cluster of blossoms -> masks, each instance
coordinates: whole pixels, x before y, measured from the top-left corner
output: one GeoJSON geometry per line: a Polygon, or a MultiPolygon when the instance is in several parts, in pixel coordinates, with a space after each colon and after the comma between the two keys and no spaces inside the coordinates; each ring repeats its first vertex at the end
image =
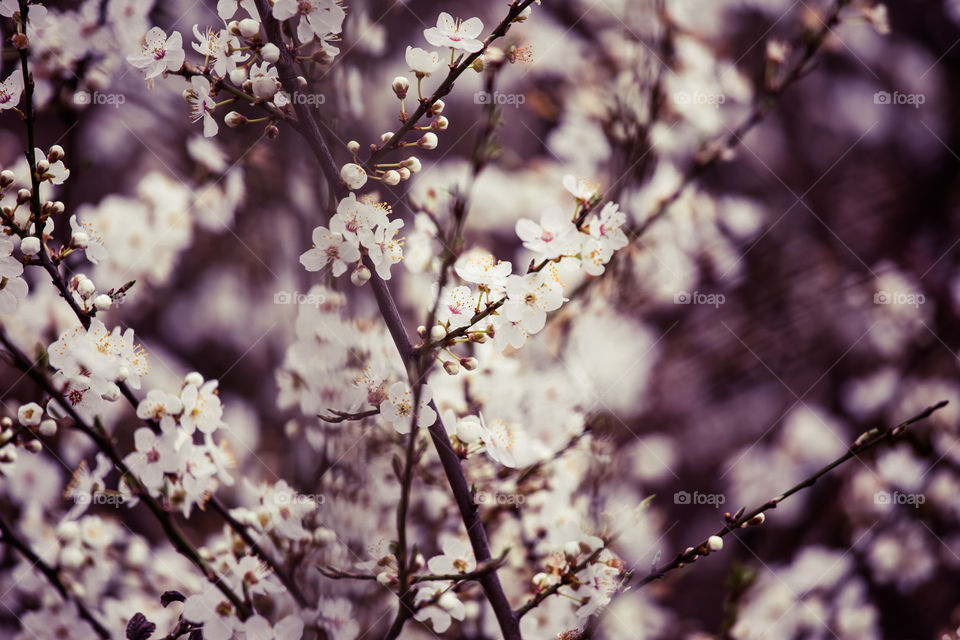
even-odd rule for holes
{"type": "MultiPolygon", "coordinates": [[[[293,101],[307,98],[292,94],[282,88],[277,68],[281,55],[280,47],[264,38],[258,10],[252,1],[218,1],[217,11],[226,24],[224,28],[194,26],[192,49],[203,56],[203,65],[197,68],[186,61],[182,35],[175,31],[169,35],[159,27],[150,28],[142,41],[139,54],[129,56],[126,61],[143,72],[148,83],[166,73],[178,73],[190,79],[190,86],[182,93],[190,106],[191,120],[201,121],[205,138],[215,136],[220,129],[214,113],[218,107],[239,101],[268,105],[276,116],[251,119],[236,111],[229,112],[223,119],[227,126],[234,127],[253,122],[269,122],[267,133],[274,138],[279,132],[274,123],[282,114],[291,112],[293,101]],[[220,102],[215,99],[227,86],[232,96],[220,102]],[[237,13],[242,10],[248,17],[238,17],[237,13]]],[[[300,48],[314,45],[315,51],[310,58],[316,62],[330,63],[340,50],[331,43],[337,41],[346,13],[337,0],[280,0],[273,3],[271,19],[295,22],[300,48]]],[[[301,76],[298,80],[300,88],[306,87],[307,80],[301,76]]]]}
{"type": "Polygon", "coordinates": [[[335,215],[330,218],[330,227],[319,226],[313,230],[313,248],[302,255],[299,260],[308,271],[318,271],[329,265],[334,276],[341,276],[352,263],[358,265],[351,274],[351,281],[359,287],[371,278],[370,270],[361,263],[361,250],[370,258],[379,276],[385,280],[390,279],[390,267],[403,259],[402,239],[396,237],[404,223],[403,219],[389,219],[390,209],[386,204],[373,202],[369,198],[357,199],[355,193],[351,193],[340,202],[335,215]]]}

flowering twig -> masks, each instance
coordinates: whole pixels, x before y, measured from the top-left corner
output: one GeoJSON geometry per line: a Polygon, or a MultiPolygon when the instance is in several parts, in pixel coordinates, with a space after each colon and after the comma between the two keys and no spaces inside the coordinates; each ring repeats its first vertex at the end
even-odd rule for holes
{"type": "Polygon", "coordinates": [[[388,152],[398,148],[403,136],[412,129],[427,112],[433,104],[451,91],[457,78],[472,65],[475,60],[483,55],[489,45],[506,34],[514,20],[528,7],[536,0],[514,0],[507,15],[492,31],[483,42],[482,48],[475,52],[468,55],[457,65],[452,67],[443,81],[430,97],[421,100],[418,107],[381,147],[368,158],[364,164],[368,170],[376,165],[388,152]]]}
{"type": "MultiPolygon", "coordinates": [[[[796,493],[815,484],[817,480],[837,467],[861,453],[881,443],[895,439],[910,425],[928,417],[934,412],[947,405],[948,401],[941,401],[899,424],[889,429],[875,428],[862,434],[854,442],[845,453],[786,491],[747,513],[742,508],[735,517],[729,518],[727,524],[713,535],[721,538],[740,528],[753,524],[758,524],[762,521],[761,514],[777,507],[779,503],[796,493]]],[[[694,547],[690,547],[678,555],[670,562],[653,569],[636,583],[635,587],[641,587],[653,581],[661,578],[668,573],[696,560],[708,547],[708,541],[694,547]]]]}
{"type": "Polygon", "coordinates": [[[77,597],[65,586],[56,569],[52,568],[37,555],[24,540],[20,539],[9,524],[0,516],[0,540],[19,551],[33,567],[40,571],[65,600],[72,600],[77,608],[79,615],[90,623],[98,635],[102,638],[110,638],[111,634],[93,615],[81,599],[77,597]]]}
{"type": "MultiPolygon", "coordinates": [[[[452,490],[477,561],[484,562],[492,558],[485,530],[471,495],[467,480],[435,404],[431,401],[430,405],[437,417],[429,432],[452,490]]],[[[370,282],[381,314],[403,362],[410,372],[414,357],[414,351],[395,301],[386,283],[376,272],[376,267],[365,251],[361,259],[371,273],[370,282]]],[[[318,161],[332,193],[340,200],[347,195],[332,155],[321,134],[313,113],[306,106],[295,101],[294,106],[301,125],[303,135],[318,161]]],[[[284,42],[281,26],[272,15],[268,0],[255,0],[261,20],[269,41],[273,42],[282,51],[277,66],[279,78],[284,89],[292,94],[298,89],[291,56],[284,42]]],[[[494,611],[505,640],[520,640],[519,624],[511,609],[496,572],[492,571],[479,578],[484,592],[494,611]]],[[[505,33],[510,23],[534,0],[524,0],[512,5],[508,15],[485,41],[485,46],[505,33]]],[[[428,105],[441,96],[437,95],[421,104],[409,120],[394,135],[392,140],[399,140],[427,110],[428,105]]],[[[461,66],[452,70],[440,88],[448,93],[454,81],[467,67],[461,66]]],[[[386,151],[387,145],[367,161],[372,163],[386,151]]]]}
{"type": "Polygon", "coordinates": [[[135,475],[130,471],[109,439],[102,431],[87,423],[77,412],[73,406],[53,384],[37,364],[27,357],[10,339],[0,327],[0,342],[6,350],[11,359],[10,364],[32,379],[45,392],[51,397],[55,398],[74,422],[76,428],[85,434],[96,444],[97,448],[108,456],[112,463],[127,480],[130,486],[159,522],[166,536],[178,551],[195,565],[207,579],[223,593],[233,605],[241,619],[246,619],[250,613],[249,606],[235,594],[233,590],[213,571],[175,525],[169,514],[156,500],[140,487],[135,475]]]}

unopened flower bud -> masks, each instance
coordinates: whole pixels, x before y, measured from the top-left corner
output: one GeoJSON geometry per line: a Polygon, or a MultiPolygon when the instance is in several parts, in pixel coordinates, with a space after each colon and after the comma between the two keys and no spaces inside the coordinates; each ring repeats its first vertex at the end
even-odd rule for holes
{"type": "Polygon", "coordinates": [[[367,182],[367,175],[363,168],[357,164],[349,163],[343,166],[340,172],[341,179],[345,182],[348,187],[353,190],[361,188],[367,182]]]}
{"type": "Polygon", "coordinates": [[[441,325],[437,324],[431,327],[430,334],[431,340],[436,341],[442,340],[447,334],[447,330],[441,325]]]}
{"type": "Polygon", "coordinates": [[[202,375],[198,372],[194,371],[189,373],[185,376],[184,382],[188,385],[192,385],[198,387],[202,386],[204,381],[202,375]]]}
{"type": "Polygon", "coordinates": [[[448,119],[444,116],[440,116],[432,123],[432,127],[438,130],[447,130],[449,123],[448,119]]]}
{"type": "Polygon", "coordinates": [[[26,256],[33,256],[38,254],[41,249],[40,239],[34,236],[26,236],[21,242],[21,246],[20,246],[22,254],[26,256]]]}
{"type": "Polygon", "coordinates": [[[411,171],[406,167],[402,167],[397,170],[401,181],[409,179],[411,175],[411,171]]]}
{"type": "Polygon", "coordinates": [[[104,311],[108,309],[112,306],[113,300],[109,295],[105,294],[101,294],[96,297],[93,301],[94,307],[99,311],[104,311]]]}
{"type": "Polygon", "coordinates": [[[226,24],[228,32],[232,35],[240,35],[239,26],[239,22],[236,20],[232,20],[226,24]]]}
{"type": "Polygon", "coordinates": [[[39,174],[42,175],[48,171],[50,167],[50,163],[45,159],[40,159],[36,164],[36,168],[39,174]]]}
{"type": "Polygon", "coordinates": [[[476,370],[478,366],[478,362],[476,358],[472,357],[466,357],[460,359],[460,364],[468,371],[472,371],[476,370]]]}
{"type": "Polygon", "coordinates": [[[427,330],[425,326],[421,325],[420,324],[417,328],[417,333],[420,338],[425,338],[427,334],[427,330]]]}
{"type": "Polygon", "coordinates": [[[8,169],[0,172],[0,187],[4,188],[8,186],[14,182],[16,176],[14,172],[8,169]]]}
{"type": "Polygon", "coordinates": [[[402,100],[406,97],[409,86],[409,80],[403,76],[398,76],[393,79],[392,85],[392,89],[398,98],[402,100]]]}
{"type": "Polygon", "coordinates": [[[246,67],[238,66],[233,70],[229,72],[229,78],[232,84],[240,86],[248,79],[247,71],[246,67]]]}
{"type": "Polygon", "coordinates": [[[460,366],[457,362],[453,361],[444,361],[443,366],[444,370],[450,375],[457,375],[460,370],[460,366]]]}
{"type": "Polygon", "coordinates": [[[231,111],[225,116],[224,121],[227,126],[233,128],[237,127],[244,124],[248,121],[248,118],[242,114],[236,111],[231,111]]]}
{"type": "Polygon", "coordinates": [[[412,156],[401,162],[404,167],[409,169],[412,173],[416,173],[420,171],[422,167],[421,163],[418,158],[412,156]]]}
{"type": "Polygon", "coordinates": [[[438,139],[436,135],[432,132],[426,132],[417,142],[417,146],[424,149],[429,150],[435,149],[438,144],[438,139]]]}
{"type": "Polygon", "coordinates": [[[31,198],[32,193],[30,189],[24,188],[20,188],[17,193],[17,204],[24,204],[28,202],[31,198]]]}
{"type": "Polygon", "coordinates": [[[96,290],[95,284],[88,278],[84,278],[78,282],[77,287],[77,292],[84,298],[88,298],[94,294],[96,290]]]}
{"type": "Polygon", "coordinates": [[[28,48],[29,44],[29,40],[25,33],[15,33],[11,38],[11,42],[15,49],[20,50],[24,50],[28,48]]]}
{"type": "Polygon", "coordinates": [[[35,427],[39,425],[42,419],[43,414],[43,410],[36,402],[30,402],[19,407],[18,412],[18,420],[20,424],[26,427],[35,427]]]}
{"type": "Polygon", "coordinates": [[[54,420],[50,419],[45,419],[40,422],[38,430],[40,434],[46,437],[51,437],[55,435],[57,431],[57,424],[54,420]]]}
{"type": "Polygon", "coordinates": [[[48,151],[47,155],[47,159],[51,162],[57,162],[65,157],[65,152],[61,145],[53,145],[48,151]]]}
{"type": "Polygon", "coordinates": [[[746,526],[757,526],[762,525],[765,521],[765,513],[759,513],[750,519],[746,524],[746,526]]]}
{"type": "Polygon", "coordinates": [[[487,334],[483,332],[479,332],[470,334],[469,335],[472,342],[480,343],[481,344],[487,342],[487,334]]]}
{"type": "Polygon", "coordinates": [[[31,453],[38,453],[43,450],[42,443],[38,440],[31,440],[26,443],[25,448],[31,453]]]}
{"type": "Polygon", "coordinates": [[[715,535],[709,537],[707,543],[707,547],[710,552],[715,552],[720,551],[723,547],[723,541],[721,537],[715,535]]]}
{"type": "Polygon", "coordinates": [[[278,127],[273,124],[269,124],[265,130],[265,134],[268,139],[276,139],[280,136],[280,131],[278,127]]]}
{"type": "Polygon", "coordinates": [[[356,156],[359,151],[360,147],[359,141],[352,140],[347,143],[347,148],[352,156],[356,156]]]}
{"type": "Polygon", "coordinates": [[[383,182],[388,185],[392,186],[398,184],[400,181],[400,174],[395,170],[388,170],[383,176],[383,182]]]}
{"type": "Polygon", "coordinates": [[[438,115],[442,113],[445,107],[445,103],[442,99],[438,99],[432,105],[428,112],[428,116],[431,117],[438,115]]]}
{"type": "Polygon", "coordinates": [[[545,586],[549,576],[545,573],[541,572],[534,575],[532,582],[533,584],[539,587],[545,586]]]}
{"type": "Polygon", "coordinates": [[[353,284],[358,287],[362,286],[369,281],[372,275],[369,269],[365,266],[360,266],[351,273],[350,279],[353,284]]]}
{"type": "Polygon", "coordinates": [[[274,43],[266,43],[261,49],[261,55],[264,60],[274,65],[279,60],[280,52],[279,48],[274,43]]]}
{"type": "Polygon", "coordinates": [[[381,144],[385,144],[389,142],[393,137],[393,133],[391,132],[386,132],[381,134],[380,138],[381,144]]]}
{"type": "Polygon", "coordinates": [[[580,543],[576,541],[569,541],[563,545],[563,549],[566,556],[573,558],[577,557],[581,553],[580,543]]]}
{"type": "Polygon", "coordinates": [[[246,38],[251,38],[259,33],[260,25],[257,21],[251,18],[247,18],[239,21],[239,33],[246,38]]]}
{"type": "Polygon", "coordinates": [[[48,202],[50,213],[54,215],[58,215],[63,213],[65,209],[65,204],[61,201],[54,201],[52,202],[48,202]]]}

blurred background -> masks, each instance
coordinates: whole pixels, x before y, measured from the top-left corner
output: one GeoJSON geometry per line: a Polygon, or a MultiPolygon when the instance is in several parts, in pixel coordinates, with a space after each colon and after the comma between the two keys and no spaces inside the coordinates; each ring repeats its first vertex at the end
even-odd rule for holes
{"type": "MultiPolygon", "coordinates": [[[[531,258],[517,240],[513,224],[564,202],[563,175],[587,178],[624,210],[638,235],[594,282],[568,282],[569,302],[520,353],[525,380],[571,397],[589,430],[593,461],[577,489],[598,511],[656,495],[642,522],[626,531],[614,547],[639,576],[720,528],[724,512],[762,504],[839,455],[866,429],[900,422],[942,399],[952,403],[893,443],[864,453],[768,514],[766,524],[729,536],[723,552],[618,598],[588,630],[596,638],[955,638],[960,619],[960,451],[958,363],[960,304],[957,95],[960,77],[960,3],[950,0],[891,3],[885,12],[869,2],[849,2],[832,21],[835,4],[821,0],[547,0],[499,44],[516,61],[465,74],[445,101],[450,125],[435,152],[418,151],[424,171],[378,194],[405,222],[406,260],[390,282],[410,328],[422,322],[430,306],[435,225],[449,220],[453,192],[468,190],[467,246],[481,246],[522,268],[531,258]],[[494,142],[477,147],[489,115],[483,95],[496,102],[494,142]],[[810,46],[817,50],[799,78],[789,77],[810,46]],[[474,181],[470,162],[480,154],[486,163],[474,181]]],[[[125,59],[151,24],[182,32],[187,44],[194,24],[218,24],[214,2],[49,3],[58,24],[42,42],[37,73],[41,145],[62,144],[72,176],[57,197],[122,250],[95,266],[77,263],[100,285],[137,284],[107,322],[133,328],[152,358],[147,388],[173,386],[190,369],[218,380],[239,467],[250,480],[283,478],[307,494],[325,472],[348,485],[358,458],[317,455],[324,448],[347,449],[319,420],[277,402],[278,376],[295,336],[296,305],[277,303],[277,293],[306,293],[317,280],[296,262],[328,207],[329,195],[309,150],[289,127],[271,141],[257,125],[228,129],[206,141],[188,119],[181,78],[159,79],[150,91],[125,59]]],[[[346,141],[357,140],[363,149],[400,124],[390,79],[406,72],[405,47],[428,47],[421,34],[441,11],[483,19],[486,34],[506,12],[506,3],[351,1],[337,58],[310,70],[325,135],[340,164],[347,161],[346,141]]],[[[29,310],[6,324],[25,346],[52,342],[71,320],[50,286],[33,275],[29,310]]],[[[0,496],[48,490],[51,504],[88,448],[65,433],[58,440],[63,464],[18,471],[0,485],[0,496]]],[[[25,135],[17,118],[0,119],[0,166],[21,164],[25,135]]],[[[327,283],[348,293],[350,316],[376,318],[372,296],[342,281],[327,283]]],[[[4,398],[27,401],[36,390],[7,371],[4,398]]],[[[479,394],[509,382],[504,368],[477,371],[479,394]]],[[[516,566],[507,591],[519,603],[529,578],[516,566]]],[[[387,620],[362,612],[360,626],[378,636],[387,620]]],[[[370,522],[340,513],[330,519],[359,533],[370,522]]],[[[487,638],[493,633],[465,624],[449,637],[487,638]]],[[[547,441],[567,438],[538,423],[526,427],[547,441]]],[[[191,524],[199,537],[218,526],[203,515],[191,524]]],[[[513,534],[491,514],[492,540],[513,534]]],[[[130,521],[131,529],[157,541],[149,523],[130,521]]],[[[117,406],[116,425],[136,424],[128,409],[117,406]]],[[[11,48],[4,46],[2,76],[15,64],[11,48]]],[[[546,606],[541,636],[554,638],[546,606]]],[[[422,82],[427,93],[440,83],[438,72],[422,82]]],[[[447,379],[435,381],[440,405],[447,379]]],[[[418,626],[409,638],[431,636],[418,626]]]]}

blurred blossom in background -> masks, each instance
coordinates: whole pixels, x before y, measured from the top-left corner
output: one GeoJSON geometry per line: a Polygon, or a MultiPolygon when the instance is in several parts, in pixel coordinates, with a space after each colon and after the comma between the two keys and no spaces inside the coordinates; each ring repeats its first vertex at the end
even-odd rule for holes
{"type": "MultiPolygon", "coordinates": [[[[399,228],[403,259],[385,272],[412,338],[437,301],[437,275],[458,201],[467,203],[459,269],[489,253],[521,272],[543,257],[554,211],[567,223],[576,195],[563,184],[568,174],[620,207],[630,242],[594,272],[558,262],[555,275],[567,300],[517,347],[472,343],[457,355],[477,359],[453,376],[438,363],[429,374],[429,390],[448,431],[467,445],[462,458],[494,552],[512,549],[498,576],[515,607],[533,594],[532,580],[571,538],[619,529],[612,551],[637,578],[723,527],[725,513],[761,505],[845,453],[860,433],[900,422],[943,399],[951,403],[895,440],[865,452],[767,513],[765,523],[727,535],[723,549],[640,589],[625,590],[589,619],[569,597],[548,598],[520,621],[524,637],[607,638],[956,638],[960,620],[960,180],[960,129],[955,125],[960,74],[960,1],[894,2],[807,0],[545,0],[484,54],[485,71],[467,70],[446,97],[437,149],[413,147],[388,162],[415,155],[423,167],[408,179],[365,183],[399,228]],[[633,509],[655,495],[639,518],[633,509]]],[[[70,178],[49,188],[66,207],[53,236],[66,243],[79,228],[90,238],[85,259],[66,258],[65,274],[84,273],[102,290],[137,282],[97,317],[108,330],[133,328],[148,360],[136,396],[189,409],[179,424],[207,446],[216,496],[255,528],[293,570],[310,603],[298,609],[289,597],[262,609],[278,639],[305,620],[304,638],[384,637],[397,607],[396,596],[379,582],[327,579],[317,565],[376,575],[395,530],[401,487],[390,459],[404,454],[410,412],[334,424],[316,415],[403,403],[389,386],[405,372],[370,290],[328,270],[309,271],[307,252],[339,203],[303,138],[282,122],[276,139],[263,122],[230,126],[225,117],[239,106],[204,107],[202,92],[183,100],[191,81],[130,65],[151,26],[181,34],[188,62],[203,65],[197,34],[242,16],[248,2],[52,2],[30,38],[39,147],[63,146],[70,178]]],[[[213,587],[167,541],[157,522],[110,501],[118,476],[71,520],[71,490],[97,469],[97,448],[76,430],[60,428],[41,451],[0,460],[0,511],[119,637],[137,610],[169,634],[185,604],[160,605],[159,595],[168,589],[197,597],[213,587]]],[[[440,51],[437,69],[421,80],[424,97],[442,83],[451,53],[423,36],[444,10],[482,21],[481,42],[507,13],[508,3],[347,0],[341,32],[297,68],[311,83],[289,99],[313,110],[339,169],[353,160],[347,142],[359,141],[361,158],[400,124],[394,77],[407,77],[406,112],[419,106],[407,46],[440,51]]],[[[424,437],[425,453],[414,474],[407,538],[441,575],[474,560],[436,452],[424,437]]],[[[3,330],[28,355],[53,344],[78,321],[40,268],[26,268],[27,295],[0,291],[3,330]]],[[[55,591],[10,545],[0,547],[0,636],[45,638],[43,615],[55,591]]],[[[501,632],[477,585],[406,623],[402,638],[497,638],[501,632]]],[[[165,445],[123,401],[90,408],[142,478],[165,445]]],[[[171,508],[188,539],[217,559],[238,540],[201,500],[171,508]]],[[[0,113],[0,168],[27,175],[25,127],[13,110],[0,113]]],[[[4,416],[43,395],[28,377],[3,368],[4,416]]],[[[3,80],[18,67],[11,2],[3,2],[3,80]]],[[[252,94],[274,100],[278,85],[249,71],[252,94]]],[[[16,202],[16,191],[4,190],[3,206],[16,202]]],[[[264,638],[250,627],[234,637],[264,638]]],[[[287,37],[301,37],[293,16],[287,37]]]]}

